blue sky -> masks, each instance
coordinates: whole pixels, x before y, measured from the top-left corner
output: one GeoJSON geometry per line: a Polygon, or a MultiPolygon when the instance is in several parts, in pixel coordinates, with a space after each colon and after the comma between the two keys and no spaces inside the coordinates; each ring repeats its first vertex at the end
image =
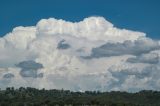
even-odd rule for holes
{"type": "Polygon", "coordinates": [[[129,29],[133,30],[140,31],[147,33],[147,37],[148,36],[154,39],[160,39],[160,11],[160,0],[0,0],[0,36],[4,36],[7,33],[11,31],[14,27],[19,26],[31,26],[36,24],[40,19],[45,18],[53,17],[70,21],[79,21],[86,17],[93,16],[102,16],[104,17],[115,25],[116,27],[129,29]]]}

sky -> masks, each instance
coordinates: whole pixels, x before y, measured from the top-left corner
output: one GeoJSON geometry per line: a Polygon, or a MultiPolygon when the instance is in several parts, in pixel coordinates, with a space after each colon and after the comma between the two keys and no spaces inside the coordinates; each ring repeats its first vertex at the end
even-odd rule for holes
{"type": "Polygon", "coordinates": [[[160,25],[159,21],[160,17],[159,11],[159,1],[153,0],[98,0],[28,0],[0,0],[0,60],[0,88],[4,89],[7,87],[13,87],[17,88],[22,87],[29,87],[51,89],[64,89],[76,91],[96,90],[101,91],[123,91],[136,92],[142,90],[160,90],[160,42],[159,29],[160,25]]]}
{"type": "Polygon", "coordinates": [[[80,21],[85,18],[91,16],[100,16],[104,17],[109,21],[113,23],[116,27],[129,29],[132,30],[144,32],[150,37],[154,39],[160,39],[160,29],[159,31],[160,25],[160,12],[159,14],[160,6],[160,1],[158,0],[1,0],[0,3],[0,36],[4,36],[6,33],[11,32],[14,27],[19,26],[34,26],[40,19],[44,19],[52,17],[54,17],[58,19],[62,19],[74,22],[76,21],[80,21]]]}

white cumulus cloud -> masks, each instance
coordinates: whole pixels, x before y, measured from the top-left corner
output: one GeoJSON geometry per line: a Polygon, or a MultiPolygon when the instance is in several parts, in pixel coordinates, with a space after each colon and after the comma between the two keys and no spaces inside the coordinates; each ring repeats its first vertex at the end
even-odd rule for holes
{"type": "Polygon", "coordinates": [[[160,65],[159,61],[160,51],[160,42],[147,37],[145,33],[123,29],[116,28],[112,23],[108,22],[105,18],[101,17],[90,17],[78,22],[70,22],[60,19],[51,18],[49,19],[43,19],[38,22],[36,26],[21,27],[23,26],[14,28],[13,31],[0,38],[0,87],[4,89],[5,87],[9,86],[20,87],[22,86],[27,87],[27,86],[31,87],[51,89],[62,89],[60,88],[68,89],[76,91],[93,90],[98,90],[105,91],[116,90],[137,91],[145,89],[151,89],[156,90],[160,89],[160,78],[158,77],[160,74],[160,65]]]}

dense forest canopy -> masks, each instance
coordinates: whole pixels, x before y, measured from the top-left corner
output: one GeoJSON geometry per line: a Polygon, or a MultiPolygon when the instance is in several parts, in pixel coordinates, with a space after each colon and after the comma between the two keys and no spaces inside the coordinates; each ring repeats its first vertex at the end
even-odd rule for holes
{"type": "Polygon", "coordinates": [[[7,90],[0,90],[0,106],[56,106],[54,105],[61,106],[80,106],[84,105],[91,106],[89,105],[100,106],[160,106],[160,93],[159,91],[145,90],[139,92],[133,93],[124,92],[118,91],[105,92],[95,91],[75,92],[73,92],[69,90],[65,90],[61,89],[62,90],[53,89],[49,90],[32,88],[28,87],[26,88],[22,87],[18,89],[16,89],[13,87],[9,87],[5,89],[7,90]]]}

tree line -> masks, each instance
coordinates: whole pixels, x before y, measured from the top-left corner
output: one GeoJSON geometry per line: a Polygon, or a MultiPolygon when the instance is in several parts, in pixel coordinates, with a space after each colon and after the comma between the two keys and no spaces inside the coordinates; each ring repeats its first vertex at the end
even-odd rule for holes
{"type": "Polygon", "coordinates": [[[13,88],[15,87],[9,87],[4,90],[0,90],[0,106],[160,106],[160,91],[145,90],[134,93],[125,92],[115,91],[108,92],[92,91],[78,92],[74,92],[69,90],[65,90],[61,89],[62,90],[53,89],[49,90],[43,89],[39,89],[28,87],[27,88],[21,87],[18,89],[13,88]]]}

